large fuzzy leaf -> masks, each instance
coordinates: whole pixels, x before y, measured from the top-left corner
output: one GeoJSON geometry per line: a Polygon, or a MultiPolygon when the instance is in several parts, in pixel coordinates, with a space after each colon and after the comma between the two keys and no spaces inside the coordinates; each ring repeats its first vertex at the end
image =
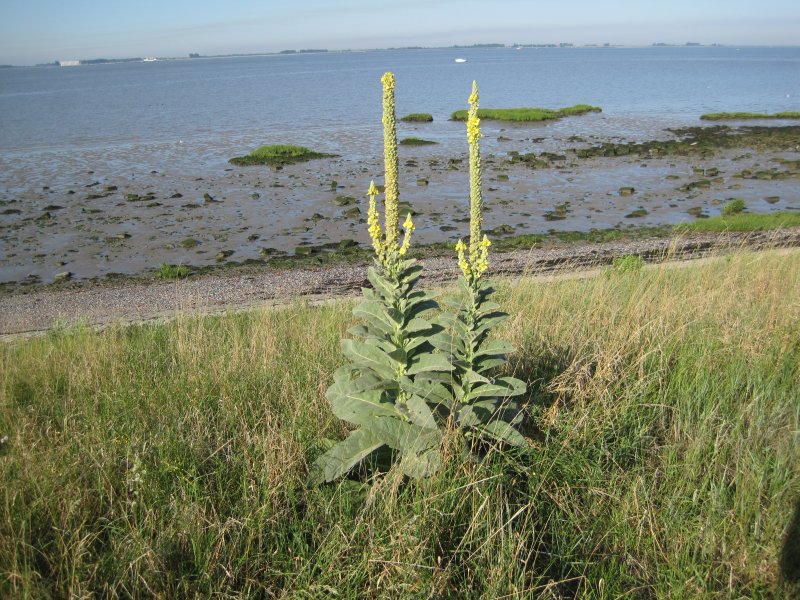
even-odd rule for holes
{"type": "Polygon", "coordinates": [[[310,474],[311,483],[330,482],[346,474],[361,461],[374,451],[384,445],[379,432],[366,429],[360,429],[350,433],[347,438],[322,455],[314,462],[310,474]]]}
{"type": "Polygon", "coordinates": [[[445,372],[452,371],[453,367],[445,355],[441,354],[437,354],[425,353],[413,360],[406,372],[407,376],[425,372],[445,372]]]}
{"type": "Polygon", "coordinates": [[[427,299],[417,303],[413,307],[407,308],[405,317],[410,320],[430,310],[438,308],[438,304],[435,300],[431,299],[427,299]]]}
{"type": "Polygon", "coordinates": [[[373,288],[387,298],[395,298],[400,295],[398,286],[382,274],[378,272],[374,267],[368,267],[368,279],[373,286],[373,288]]]}
{"type": "Polygon", "coordinates": [[[430,404],[437,404],[441,403],[448,404],[452,402],[453,398],[452,394],[448,387],[436,381],[425,381],[420,378],[412,379],[408,377],[402,377],[400,380],[400,388],[409,395],[416,395],[420,397],[430,404]]]}
{"type": "Polygon", "coordinates": [[[525,392],[526,386],[523,381],[513,378],[497,378],[493,383],[473,385],[467,397],[467,402],[482,398],[499,397],[504,398],[519,395],[525,392]]]}
{"type": "Polygon", "coordinates": [[[491,437],[503,442],[516,446],[527,446],[527,442],[523,436],[512,426],[508,423],[498,420],[494,420],[487,424],[475,428],[483,434],[487,434],[491,437]]]}
{"type": "Polygon", "coordinates": [[[357,366],[371,368],[382,377],[393,379],[397,366],[397,362],[384,351],[375,345],[354,340],[347,339],[342,341],[342,349],[345,355],[357,366]]]}
{"type": "Polygon", "coordinates": [[[420,318],[412,318],[406,325],[404,329],[407,335],[416,333],[427,332],[433,329],[434,325],[428,321],[424,319],[420,318]]]}
{"type": "Polygon", "coordinates": [[[407,405],[412,423],[421,427],[428,429],[436,429],[437,427],[434,417],[430,409],[424,400],[420,397],[416,395],[412,395],[408,400],[407,405]]]}
{"type": "Polygon", "coordinates": [[[427,477],[436,473],[441,467],[441,453],[439,448],[435,447],[421,453],[405,453],[401,456],[400,465],[401,471],[407,476],[416,479],[427,477]]]}
{"type": "Polygon", "coordinates": [[[402,315],[395,309],[388,307],[381,303],[372,301],[368,301],[360,304],[353,311],[353,315],[357,317],[365,320],[383,332],[389,334],[394,334],[397,330],[402,321],[402,315]]]}
{"type": "Polygon", "coordinates": [[[384,390],[348,390],[345,385],[334,384],[328,391],[327,396],[331,402],[333,414],[348,422],[358,425],[368,425],[371,420],[376,417],[396,417],[398,413],[392,403],[382,401],[384,390]]]}
{"type": "Polygon", "coordinates": [[[515,347],[511,344],[502,340],[492,340],[482,345],[481,349],[473,356],[477,359],[481,357],[488,356],[506,355],[515,351],[515,347]]]}
{"type": "Polygon", "coordinates": [[[420,453],[438,445],[441,441],[441,432],[437,429],[425,428],[415,424],[388,417],[376,417],[370,424],[370,429],[378,433],[387,445],[394,449],[403,453],[420,453]]]}

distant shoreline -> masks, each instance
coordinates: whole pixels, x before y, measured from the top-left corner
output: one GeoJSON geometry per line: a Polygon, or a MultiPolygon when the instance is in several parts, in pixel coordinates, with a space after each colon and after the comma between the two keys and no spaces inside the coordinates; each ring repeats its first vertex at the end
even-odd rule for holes
{"type": "Polygon", "coordinates": [[[605,43],[601,44],[575,44],[568,42],[544,44],[485,44],[442,46],[423,46],[353,49],[303,49],[297,50],[289,49],[271,52],[217,54],[203,55],[196,52],[186,56],[156,56],[154,61],[139,57],[75,59],[59,59],[52,62],[29,65],[0,64],[0,69],[63,67],[61,66],[85,66],[147,62],[158,62],[209,59],[271,57],[309,55],[407,51],[492,49],[503,50],[513,49],[532,50],[563,50],[567,49],[582,50],[644,49],[649,48],[751,48],[796,48],[800,45],[768,45],[701,43],[670,44],[657,42],[645,45],[605,43]],[[62,65],[61,63],[78,63],[76,64],[62,65]]]}

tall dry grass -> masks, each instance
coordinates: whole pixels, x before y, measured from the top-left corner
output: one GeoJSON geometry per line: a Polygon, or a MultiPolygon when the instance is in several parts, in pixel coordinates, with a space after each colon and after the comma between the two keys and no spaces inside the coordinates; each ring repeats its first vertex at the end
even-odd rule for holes
{"type": "Polygon", "coordinates": [[[350,302],[257,311],[222,317],[181,317],[167,325],[142,325],[97,332],[85,327],[52,331],[47,337],[0,346],[0,437],[9,436],[0,446],[0,597],[417,597],[788,597],[797,592],[800,515],[800,252],[738,253],[686,268],[662,266],[547,282],[499,281],[499,300],[512,316],[497,335],[518,345],[508,370],[529,382],[529,452],[488,449],[481,463],[463,462],[455,438],[443,474],[414,485],[391,473],[369,485],[355,479],[316,489],[305,484],[306,468],[331,440],[345,435],[323,395],[340,360],[339,340],[351,322],[350,302]]]}

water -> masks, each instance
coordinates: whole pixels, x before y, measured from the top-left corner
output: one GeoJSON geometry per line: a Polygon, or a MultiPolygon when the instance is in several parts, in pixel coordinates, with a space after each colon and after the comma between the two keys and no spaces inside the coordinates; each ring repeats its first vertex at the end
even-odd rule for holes
{"type": "Polygon", "coordinates": [[[389,69],[397,75],[397,113],[431,112],[433,124],[398,124],[399,137],[416,136],[439,142],[434,146],[401,150],[403,197],[421,211],[416,236],[423,243],[459,237],[448,220],[463,207],[466,190],[465,169],[448,169],[448,158],[466,155],[464,124],[447,120],[453,111],[465,108],[473,79],[479,81],[482,107],[561,107],[584,102],[602,107],[604,112],[539,124],[514,124],[486,121],[482,124],[487,198],[491,198],[486,228],[512,223],[518,233],[630,226],[631,203],[649,209],[640,226],[686,220],[686,200],[714,214],[725,195],[745,196],[753,210],[783,210],[800,202],[793,182],[743,182],[729,178],[739,169],[757,166],[758,158],[716,165],[727,172],[725,183],[692,198],[677,198],[676,188],[692,176],[692,165],[670,161],[623,161],[596,167],[530,172],[521,167],[504,180],[497,178],[508,152],[550,151],[605,141],[663,139],[671,135],[666,128],[699,125],[702,113],[728,111],[776,112],[800,109],[800,48],[708,48],[572,49],[494,48],[385,51],[183,60],[56,68],[0,68],[0,281],[19,281],[31,276],[50,282],[57,271],[70,270],[80,279],[115,272],[138,273],[165,263],[213,264],[219,251],[235,251],[234,260],[257,258],[264,247],[292,252],[296,246],[352,238],[366,244],[365,226],[332,202],[337,193],[361,198],[370,180],[382,177],[381,75],[389,69]],[[275,171],[265,168],[232,169],[227,160],[264,144],[296,144],[341,156],[275,171]],[[573,210],[567,220],[551,223],[542,218],[554,205],[570,201],[573,210]],[[123,193],[154,193],[155,203],[125,202],[123,193]],[[634,199],[617,197],[620,185],[634,185],[639,191],[634,199]],[[180,245],[188,236],[201,242],[190,250],[180,245]],[[781,196],[779,204],[765,204],[765,196],[781,196]],[[205,192],[223,202],[203,203],[205,192]],[[95,198],[109,184],[119,189],[95,198]],[[419,178],[430,179],[430,185],[413,185],[419,178]],[[330,192],[331,180],[338,180],[339,190],[330,192]]]}
{"type": "MultiPolygon", "coordinates": [[[[348,143],[347,152],[372,152],[380,116],[380,77],[387,69],[396,72],[398,113],[431,112],[438,126],[433,132],[446,140],[451,129],[446,121],[451,112],[465,107],[472,79],[479,81],[483,107],[543,106],[556,107],[585,103],[602,106],[605,119],[568,119],[548,128],[553,135],[580,133],[640,138],[670,125],[696,124],[700,113],[739,110],[771,112],[797,109],[800,96],[800,48],[710,48],[577,49],[445,49],[167,61],[63,68],[27,68],[0,70],[0,157],[35,161],[43,152],[49,161],[72,160],[76,154],[141,148],[144,154],[153,146],[175,146],[179,141],[206,149],[248,150],[251,145],[278,142],[304,144],[331,152],[342,151],[342,138],[348,143]],[[458,56],[469,60],[464,65],[452,62],[458,56]]],[[[192,165],[214,157],[192,157],[192,165]]]]}

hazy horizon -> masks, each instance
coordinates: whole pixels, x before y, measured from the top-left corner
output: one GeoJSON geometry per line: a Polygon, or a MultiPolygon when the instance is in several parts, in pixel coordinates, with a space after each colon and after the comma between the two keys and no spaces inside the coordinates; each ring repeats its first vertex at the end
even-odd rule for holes
{"type": "Polygon", "coordinates": [[[570,0],[559,3],[516,0],[498,0],[490,5],[472,0],[388,0],[379,4],[362,0],[342,0],[336,4],[322,0],[299,0],[292,4],[241,0],[231,6],[220,6],[215,3],[178,0],[167,5],[149,0],[104,5],[94,0],[76,0],[72,2],[5,0],[0,7],[0,64],[30,65],[63,60],[112,59],[149,56],[180,57],[195,53],[206,55],[265,53],[314,48],[333,50],[359,50],[416,46],[435,47],[489,43],[554,44],[562,43],[635,46],[649,46],[655,42],[682,45],[688,42],[750,46],[798,46],[797,32],[800,28],[800,3],[778,0],[756,4],[743,0],[695,2],[677,0],[667,5],[648,5],[630,0],[600,3],[589,0],[570,0]]]}

